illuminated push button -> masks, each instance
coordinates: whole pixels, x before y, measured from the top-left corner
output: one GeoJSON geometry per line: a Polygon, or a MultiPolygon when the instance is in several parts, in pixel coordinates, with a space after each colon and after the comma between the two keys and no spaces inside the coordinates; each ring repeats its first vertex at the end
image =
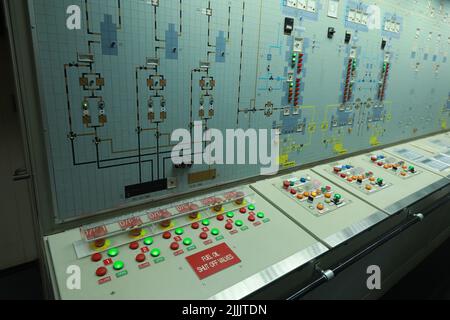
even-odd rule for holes
{"type": "Polygon", "coordinates": [[[113,265],[114,270],[119,271],[123,269],[124,267],[124,263],[121,261],[116,261],[113,265]]]}
{"type": "Polygon", "coordinates": [[[304,198],[305,197],[309,197],[310,195],[310,193],[306,191],[303,193],[304,198]]]}
{"type": "Polygon", "coordinates": [[[192,229],[196,230],[197,229],[198,229],[200,225],[198,225],[200,224],[196,222],[191,225],[192,229]]]}
{"type": "Polygon", "coordinates": [[[263,219],[265,216],[266,215],[262,212],[258,212],[257,215],[258,218],[263,219]]]}
{"type": "Polygon", "coordinates": [[[133,242],[129,244],[129,248],[132,250],[135,250],[139,248],[139,243],[137,242],[133,242]]]}
{"type": "Polygon", "coordinates": [[[240,213],[244,214],[248,211],[247,210],[246,208],[242,208],[238,211],[240,211],[240,213]]]}
{"type": "Polygon", "coordinates": [[[238,219],[235,223],[237,227],[239,227],[243,226],[243,221],[239,220],[238,219]]]}
{"type": "Polygon", "coordinates": [[[105,246],[106,240],[104,239],[98,239],[100,240],[96,240],[94,243],[95,247],[97,248],[101,248],[105,246]]]}
{"type": "Polygon", "coordinates": [[[298,192],[294,189],[291,189],[290,192],[293,196],[294,195],[298,192]]]}
{"type": "Polygon", "coordinates": [[[170,249],[174,251],[178,250],[179,248],[179,244],[176,242],[174,242],[170,245],[170,249]]]}
{"type": "Polygon", "coordinates": [[[254,222],[256,219],[254,215],[249,215],[248,219],[250,222],[254,222]]]}
{"type": "Polygon", "coordinates": [[[306,181],[306,179],[302,177],[300,180],[301,183],[305,183],[306,181]]]}
{"type": "Polygon", "coordinates": [[[288,189],[288,188],[290,185],[290,181],[287,181],[287,180],[283,182],[283,188],[288,189]]]}
{"type": "Polygon", "coordinates": [[[134,237],[139,237],[141,235],[142,231],[141,227],[130,231],[130,235],[134,237]]]}
{"type": "Polygon", "coordinates": [[[235,202],[237,205],[241,205],[244,201],[244,196],[245,196],[244,192],[237,192],[236,196],[238,197],[235,201],[235,202]]]}
{"type": "Polygon", "coordinates": [[[210,220],[208,219],[204,219],[202,222],[203,225],[205,226],[209,226],[210,224],[210,220]]]}
{"type": "Polygon", "coordinates": [[[226,229],[229,230],[233,229],[233,225],[231,223],[227,223],[225,226],[226,229]]]}
{"type": "Polygon", "coordinates": [[[150,253],[151,255],[151,256],[156,258],[156,257],[160,256],[161,252],[159,249],[153,249],[153,251],[152,249],[150,253]]]}
{"type": "Polygon", "coordinates": [[[137,261],[135,262],[141,263],[145,261],[146,259],[146,258],[145,254],[141,254],[143,253],[139,254],[138,254],[135,259],[137,261]]]}
{"type": "Polygon", "coordinates": [[[253,211],[256,209],[255,205],[251,204],[253,205],[249,205],[248,208],[248,210],[253,211]]]}
{"type": "Polygon", "coordinates": [[[160,223],[160,225],[164,228],[166,228],[170,226],[171,222],[171,220],[167,220],[160,223]]]}
{"type": "Polygon", "coordinates": [[[382,178],[378,178],[376,182],[379,186],[382,186],[383,184],[383,179],[382,178]]]}
{"type": "Polygon", "coordinates": [[[340,175],[341,178],[345,178],[348,176],[344,173],[343,173],[341,174],[340,175]]]}
{"type": "Polygon", "coordinates": [[[317,197],[317,192],[312,192],[311,195],[313,197],[317,197]]]}
{"type": "Polygon", "coordinates": [[[233,212],[229,212],[225,215],[229,218],[233,218],[234,217],[234,213],[233,212]]]}
{"type": "Polygon", "coordinates": [[[189,217],[192,219],[197,219],[199,215],[199,213],[198,212],[194,212],[190,214],[189,213],[189,217]]]}
{"type": "Polygon", "coordinates": [[[102,255],[100,253],[96,253],[91,256],[91,261],[96,262],[100,261],[102,259],[102,255]]]}
{"type": "Polygon", "coordinates": [[[369,191],[372,190],[372,186],[369,184],[367,184],[365,188],[367,188],[365,189],[369,191]]]}
{"type": "Polygon", "coordinates": [[[190,246],[192,243],[192,239],[188,238],[186,238],[183,240],[183,244],[187,246],[190,246]]]}
{"type": "Polygon", "coordinates": [[[219,215],[216,217],[218,221],[223,221],[224,220],[224,216],[223,215],[219,215]]]}
{"type": "Polygon", "coordinates": [[[302,200],[304,198],[303,194],[297,194],[297,199],[302,200]]]}
{"type": "Polygon", "coordinates": [[[332,187],[331,189],[331,186],[327,186],[325,187],[326,191],[329,191],[327,192],[331,191],[332,187]]]}
{"type": "Polygon", "coordinates": [[[215,228],[211,230],[211,234],[214,236],[216,236],[220,234],[220,233],[219,229],[215,228]]]}
{"type": "Polygon", "coordinates": [[[108,256],[113,257],[114,257],[118,256],[119,252],[120,251],[116,248],[112,248],[114,249],[110,249],[108,252],[108,256]]]}
{"type": "Polygon", "coordinates": [[[325,195],[325,198],[330,199],[332,195],[331,193],[325,193],[324,197],[325,195]]]}
{"type": "Polygon", "coordinates": [[[408,174],[405,172],[401,172],[401,174],[400,172],[401,176],[406,176],[408,174]]]}
{"type": "Polygon", "coordinates": [[[163,238],[166,239],[170,239],[171,237],[171,233],[170,232],[166,232],[163,234],[163,238]]]}
{"type": "Polygon", "coordinates": [[[146,238],[144,241],[144,244],[148,246],[152,245],[153,243],[153,238],[149,237],[150,238],[146,238]]]}
{"type": "Polygon", "coordinates": [[[208,238],[208,234],[205,232],[203,232],[199,235],[200,239],[205,240],[208,238]]]}
{"type": "Polygon", "coordinates": [[[184,229],[180,228],[178,228],[175,230],[175,234],[178,235],[182,235],[184,233],[184,229]]]}
{"type": "Polygon", "coordinates": [[[371,159],[373,162],[377,161],[378,159],[378,157],[376,156],[372,156],[371,159]]]}
{"type": "Polygon", "coordinates": [[[98,277],[102,277],[106,275],[107,273],[107,269],[104,267],[100,267],[96,270],[96,274],[98,277]]]}
{"type": "Polygon", "coordinates": [[[321,211],[322,210],[324,209],[324,205],[321,203],[320,202],[317,206],[317,209],[321,211]]]}

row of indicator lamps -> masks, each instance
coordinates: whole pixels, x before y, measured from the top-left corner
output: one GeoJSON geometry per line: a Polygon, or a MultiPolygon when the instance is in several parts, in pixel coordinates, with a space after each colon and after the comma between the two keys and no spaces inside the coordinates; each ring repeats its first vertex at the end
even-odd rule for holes
{"type": "Polygon", "coordinates": [[[400,168],[401,168],[405,171],[407,171],[411,173],[415,173],[416,171],[414,166],[410,165],[406,165],[404,161],[400,161],[397,163],[393,164],[385,163],[381,161],[377,161],[385,158],[383,157],[377,156],[373,156],[372,155],[371,160],[379,166],[384,168],[385,169],[392,169],[395,171],[396,171],[400,168]]]}
{"type": "Polygon", "coordinates": [[[344,89],[344,95],[343,102],[345,103],[351,99],[352,95],[353,87],[354,83],[353,79],[356,73],[356,64],[357,62],[355,58],[349,58],[349,61],[347,66],[347,70],[344,89]]]}
{"type": "Polygon", "coordinates": [[[387,80],[389,73],[390,67],[390,63],[388,62],[384,62],[383,65],[382,75],[381,77],[379,89],[378,94],[378,99],[381,101],[385,100],[384,99],[386,86],[387,80]]]}
{"type": "MultiPolygon", "coordinates": [[[[235,203],[238,205],[243,205],[245,198],[245,194],[242,192],[237,192],[235,203]]],[[[94,241],[94,247],[100,249],[98,248],[103,248],[106,244],[107,238],[101,238],[103,239],[98,239],[94,241]]],[[[138,237],[142,235],[142,228],[137,228],[130,231],[130,237],[138,237]]],[[[172,220],[168,219],[160,222],[160,226],[164,228],[170,227],[172,220]]],[[[223,207],[223,203],[219,203],[213,206],[213,210],[216,212],[221,212],[223,207]]],[[[189,214],[190,219],[194,220],[199,217],[199,211],[194,211],[189,214]]],[[[195,210],[199,209],[199,206],[195,204],[190,204],[190,210],[195,210]]]]}

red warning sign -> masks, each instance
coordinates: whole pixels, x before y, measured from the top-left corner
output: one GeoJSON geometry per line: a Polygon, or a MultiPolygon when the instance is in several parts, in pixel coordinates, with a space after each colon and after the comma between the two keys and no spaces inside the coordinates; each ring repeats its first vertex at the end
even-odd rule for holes
{"type": "Polygon", "coordinates": [[[185,258],[194,270],[200,280],[204,279],[236,264],[240,263],[241,261],[237,255],[229,248],[227,244],[223,243],[216,246],[205,250],[185,258]]]}

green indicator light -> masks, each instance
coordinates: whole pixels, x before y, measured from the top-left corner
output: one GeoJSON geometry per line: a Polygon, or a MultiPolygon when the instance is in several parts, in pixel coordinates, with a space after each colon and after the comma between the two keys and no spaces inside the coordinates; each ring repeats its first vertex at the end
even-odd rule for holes
{"type": "Polygon", "coordinates": [[[183,244],[187,246],[190,246],[192,243],[192,239],[188,238],[186,238],[183,240],[183,244]]]}
{"type": "Polygon", "coordinates": [[[257,217],[261,219],[265,217],[265,214],[262,212],[258,212],[257,215],[257,217]]]}
{"type": "Polygon", "coordinates": [[[113,265],[114,270],[118,271],[123,269],[124,267],[124,263],[121,261],[116,261],[113,265]]]}
{"type": "Polygon", "coordinates": [[[205,226],[209,226],[210,225],[210,221],[207,219],[206,219],[202,221],[202,224],[205,226]]]}
{"type": "Polygon", "coordinates": [[[225,215],[229,218],[233,218],[234,217],[234,213],[233,212],[229,212],[225,215]]]}
{"type": "Polygon", "coordinates": [[[338,200],[342,199],[342,196],[339,194],[335,194],[334,199],[338,200]]]}
{"type": "Polygon", "coordinates": [[[289,85],[292,87],[295,85],[292,83],[289,85]]]}
{"type": "Polygon", "coordinates": [[[150,253],[152,257],[156,257],[160,256],[161,252],[159,249],[153,249],[150,253]]]}
{"type": "Polygon", "coordinates": [[[114,257],[118,256],[119,252],[120,251],[116,248],[112,248],[114,249],[110,249],[108,252],[108,256],[113,257],[114,257]]]}
{"type": "Polygon", "coordinates": [[[292,55],[295,57],[298,55],[295,53],[292,55]]]}
{"type": "Polygon", "coordinates": [[[240,227],[243,226],[243,221],[239,220],[238,220],[235,222],[236,226],[240,227]]]}
{"type": "Polygon", "coordinates": [[[381,185],[382,183],[383,185],[383,179],[382,178],[378,178],[377,181],[377,183],[381,185]]]}
{"type": "Polygon", "coordinates": [[[144,244],[148,246],[153,244],[153,238],[149,237],[150,238],[147,238],[144,240],[144,244]]]}
{"type": "Polygon", "coordinates": [[[249,204],[248,209],[251,211],[255,210],[255,206],[254,205],[250,205],[249,204]]]}
{"type": "Polygon", "coordinates": [[[215,228],[211,230],[212,235],[216,236],[219,235],[220,231],[217,229],[215,228]]]}
{"type": "Polygon", "coordinates": [[[182,235],[184,232],[185,231],[181,228],[177,228],[175,231],[176,235],[182,235]]]}

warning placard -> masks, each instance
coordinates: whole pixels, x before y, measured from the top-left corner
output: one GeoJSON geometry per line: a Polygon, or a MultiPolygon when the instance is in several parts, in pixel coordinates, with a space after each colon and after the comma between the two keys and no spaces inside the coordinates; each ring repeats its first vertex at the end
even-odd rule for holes
{"type": "Polygon", "coordinates": [[[241,261],[237,255],[229,248],[227,244],[223,243],[216,246],[205,250],[185,258],[194,270],[200,280],[204,279],[236,264],[240,263],[241,261]]]}

